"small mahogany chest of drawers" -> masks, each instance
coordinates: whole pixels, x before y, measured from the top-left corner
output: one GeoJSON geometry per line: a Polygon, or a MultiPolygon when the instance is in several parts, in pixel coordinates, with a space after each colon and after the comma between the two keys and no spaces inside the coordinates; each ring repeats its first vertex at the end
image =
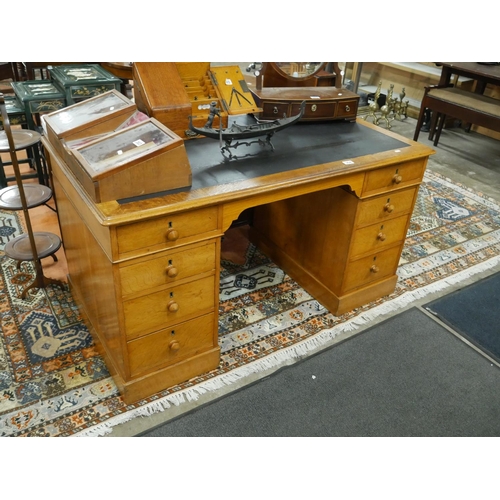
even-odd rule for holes
{"type": "Polygon", "coordinates": [[[359,99],[358,95],[346,89],[331,87],[301,87],[297,88],[275,87],[265,87],[260,90],[251,88],[256,104],[263,110],[259,115],[259,119],[272,120],[297,115],[302,101],[306,100],[306,107],[301,121],[347,120],[352,121],[356,119],[359,99]]]}

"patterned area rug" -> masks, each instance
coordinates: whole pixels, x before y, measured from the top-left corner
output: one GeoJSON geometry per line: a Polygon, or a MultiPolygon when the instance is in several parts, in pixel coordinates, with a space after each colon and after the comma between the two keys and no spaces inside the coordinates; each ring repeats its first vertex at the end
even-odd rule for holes
{"type": "MultiPolygon", "coordinates": [[[[0,280],[0,318],[2,330],[0,341],[0,436],[98,436],[110,432],[113,426],[137,417],[150,415],[240,380],[244,377],[304,357],[312,350],[327,344],[342,332],[352,330],[381,314],[400,308],[417,299],[500,263],[500,207],[498,203],[428,170],[420,190],[398,271],[399,278],[395,293],[338,317],[333,316],[287,275],[244,239],[244,228],[234,228],[224,238],[221,278],[219,335],[222,354],[219,367],[211,372],[178,385],[132,405],[124,404],[80,317],[69,292],[53,287],[31,291],[25,301],[19,298],[24,285],[29,282],[33,267],[23,262],[21,275],[13,262],[2,253],[0,280]]],[[[0,211],[0,249],[21,231],[17,214],[0,211]]]]}

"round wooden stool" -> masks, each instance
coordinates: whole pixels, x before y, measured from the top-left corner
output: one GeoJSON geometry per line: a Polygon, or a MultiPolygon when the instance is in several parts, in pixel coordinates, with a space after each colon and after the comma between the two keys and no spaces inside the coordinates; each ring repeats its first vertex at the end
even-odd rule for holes
{"type": "MultiPolygon", "coordinates": [[[[30,167],[34,170],[34,173],[22,174],[22,178],[38,178],[39,183],[44,185],[48,184],[48,178],[47,169],[39,150],[41,142],[41,134],[36,131],[25,129],[11,131],[16,151],[26,150],[27,154],[27,159],[23,160],[18,160],[18,163],[29,163],[30,167]]],[[[11,165],[11,162],[2,162],[0,158],[0,187],[6,187],[8,181],[15,180],[15,176],[7,178],[4,170],[4,166],[11,165]]],[[[0,133],[0,153],[9,153],[10,149],[6,133],[3,129],[0,133]]]]}

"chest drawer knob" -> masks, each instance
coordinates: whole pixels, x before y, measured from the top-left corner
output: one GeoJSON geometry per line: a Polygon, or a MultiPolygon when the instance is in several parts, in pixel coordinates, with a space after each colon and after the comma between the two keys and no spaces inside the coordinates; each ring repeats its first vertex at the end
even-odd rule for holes
{"type": "Polygon", "coordinates": [[[394,205],[388,203],[384,205],[384,211],[390,213],[394,211],[394,205]]]}
{"type": "Polygon", "coordinates": [[[178,239],[179,238],[179,234],[177,230],[171,228],[167,230],[166,237],[169,242],[170,241],[174,241],[178,239]]]}
{"type": "Polygon", "coordinates": [[[377,239],[381,241],[385,241],[386,239],[386,234],[381,232],[379,234],[378,232],[377,239]]]}
{"type": "Polygon", "coordinates": [[[170,278],[174,278],[177,277],[178,273],[178,269],[172,265],[169,265],[166,269],[167,276],[170,278]]]}
{"type": "Polygon", "coordinates": [[[178,351],[180,348],[180,343],[177,341],[171,341],[169,345],[170,350],[174,351],[178,351]]]}
{"type": "Polygon", "coordinates": [[[168,311],[173,313],[178,311],[179,307],[177,302],[173,300],[171,300],[167,305],[167,307],[168,311]]]}
{"type": "Polygon", "coordinates": [[[370,267],[370,272],[374,273],[378,273],[379,271],[379,267],[375,264],[370,267]]]}
{"type": "Polygon", "coordinates": [[[402,182],[402,176],[398,174],[395,174],[393,177],[393,182],[394,184],[398,184],[402,182]]]}
{"type": "Polygon", "coordinates": [[[345,111],[348,112],[350,112],[350,106],[348,105],[345,106],[345,111]]]}

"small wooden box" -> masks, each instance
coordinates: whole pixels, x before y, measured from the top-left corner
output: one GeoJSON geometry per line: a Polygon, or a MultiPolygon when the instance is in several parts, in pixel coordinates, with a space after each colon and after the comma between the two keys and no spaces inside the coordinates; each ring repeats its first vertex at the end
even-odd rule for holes
{"type": "Polygon", "coordinates": [[[68,165],[91,199],[98,203],[140,196],[190,186],[192,178],[190,165],[182,139],[154,118],[148,118],[147,120],[97,139],[72,150],[72,160],[68,165]]]}
{"type": "MultiPolygon", "coordinates": [[[[210,63],[166,62],[145,63],[135,62],[133,67],[135,98],[138,109],[155,118],[184,139],[192,138],[189,128],[189,116],[192,116],[192,124],[201,128],[207,121],[211,102],[216,101],[219,109],[223,127],[227,127],[228,115],[222,104],[220,96],[209,75],[210,63]]],[[[219,118],[215,117],[213,124],[214,128],[219,127],[219,118]]]]}
{"type": "Polygon", "coordinates": [[[64,144],[71,141],[80,140],[84,138],[96,138],[112,132],[133,116],[137,109],[134,103],[117,91],[113,90],[43,116],[42,123],[47,138],[63,158],[67,160],[68,149],[64,144]]]}

